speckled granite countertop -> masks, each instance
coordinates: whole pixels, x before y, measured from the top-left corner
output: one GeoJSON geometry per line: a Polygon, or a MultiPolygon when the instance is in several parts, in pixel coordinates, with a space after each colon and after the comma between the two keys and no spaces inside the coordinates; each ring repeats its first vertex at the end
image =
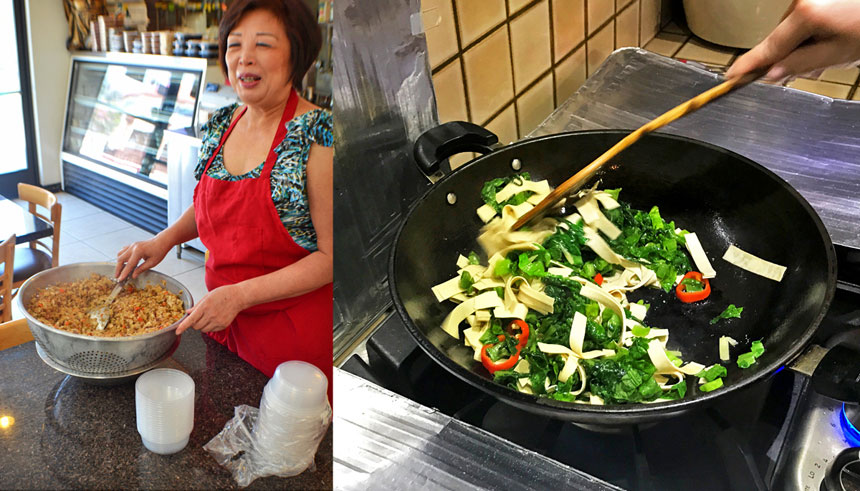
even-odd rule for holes
{"type": "MultiPolygon", "coordinates": [[[[237,487],[229,472],[218,465],[202,447],[233,417],[234,407],[243,404],[258,407],[267,377],[217,343],[195,331],[186,333],[174,355],[162,365],[180,369],[190,374],[196,383],[195,419],[189,445],[179,453],[169,456],[154,454],[144,448],[136,428],[133,381],[115,386],[92,385],[54,370],[41,361],[32,341],[0,352],[0,416],[12,416],[15,422],[8,428],[0,428],[0,489],[118,488],[179,489],[216,489],[237,487]]],[[[316,469],[291,478],[269,477],[255,480],[248,489],[332,489],[332,432],[330,427],[315,456],[316,469]]]]}

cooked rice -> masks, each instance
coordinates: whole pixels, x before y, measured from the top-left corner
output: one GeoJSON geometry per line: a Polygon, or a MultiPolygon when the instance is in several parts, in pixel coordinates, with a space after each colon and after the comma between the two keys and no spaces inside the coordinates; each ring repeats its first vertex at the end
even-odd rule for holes
{"type": "Polygon", "coordinates": [[[103,305],[115,285],[114,281],[102,275],[94,274],[90,278],[72,282],[56,284],[38,291],[33,297],[27,307],[28,312],[38,320],[53,327],[78,334],[105,337],[132,336],[156,331],[171,325],[183,317],[185,311],[183,303],[178,295],[170,292],[164,288],[165,282],[160,285],[149,285],[140,289],[128,283],[118,295],[110,306],[110,320],[103,331],[96,330],[97,322],[89,316],[91,310],[103,305]]]}

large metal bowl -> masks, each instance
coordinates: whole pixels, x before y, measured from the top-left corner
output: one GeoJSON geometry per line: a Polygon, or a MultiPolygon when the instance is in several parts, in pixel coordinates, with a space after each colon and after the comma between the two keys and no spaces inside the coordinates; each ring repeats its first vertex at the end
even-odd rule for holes
{"type": "MultiPolygon", "coordinates": [[[[40,272],[29,279],[20,287],[17,297],[18,306],[28,321],[28,325],[36,341],[39,354],[48,365],[62,372],[81,378],[102,380],[126,378],[153,367],[169,356],[179,343],[175,330],[181,320],[156,332],[126,337],[96,337],[73,333],[54,328],[39,321],[30,314],[26,307],[38,290],[56,284],[89,278],[94,273],[113,277],[116,263],[104,262],[91,262],[66,265],[40,272]]],[[[142,288],[149,284],[160,285],[164,282],[164,289],[179,295],[186,309],[193,305],[192,296],[181,283],[166,275],[149,269],[133,281],[137,287],[142,288]]]]}

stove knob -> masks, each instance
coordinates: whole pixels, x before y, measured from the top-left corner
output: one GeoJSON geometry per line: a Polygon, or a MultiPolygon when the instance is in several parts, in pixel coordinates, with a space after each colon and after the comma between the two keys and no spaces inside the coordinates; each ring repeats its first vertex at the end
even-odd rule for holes
{"type": "Polygon", "coordinates": [[[820,491],[860,491],[860,447],[848,448],[839,453],[828,468],[822,481],[820,487],[820,491]]]}

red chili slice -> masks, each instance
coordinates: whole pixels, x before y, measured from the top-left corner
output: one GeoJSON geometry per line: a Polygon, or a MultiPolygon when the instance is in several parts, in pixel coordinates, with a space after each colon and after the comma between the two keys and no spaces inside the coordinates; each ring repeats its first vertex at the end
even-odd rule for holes
{"type": "Polygon", "coordinates": [[[599,286],[601,286],[603,282],[603,276],[599,273],[597,273],[594,277],[593,279],[595,283],[599,286]]]}
{"type": "Polygon", "coordinates": [[[692,271],[685,274],[682,279],[676,287],[676,295],[682,302],[691,303],[703,300],[709,296],[711,292],[710,284],[708,279],[703,278],[702,273],[694,271],[692,271]],[[686,279],[693,279],[703,284],[703,290],[695,292],[688,292],[682,281],[686,279]]]}

